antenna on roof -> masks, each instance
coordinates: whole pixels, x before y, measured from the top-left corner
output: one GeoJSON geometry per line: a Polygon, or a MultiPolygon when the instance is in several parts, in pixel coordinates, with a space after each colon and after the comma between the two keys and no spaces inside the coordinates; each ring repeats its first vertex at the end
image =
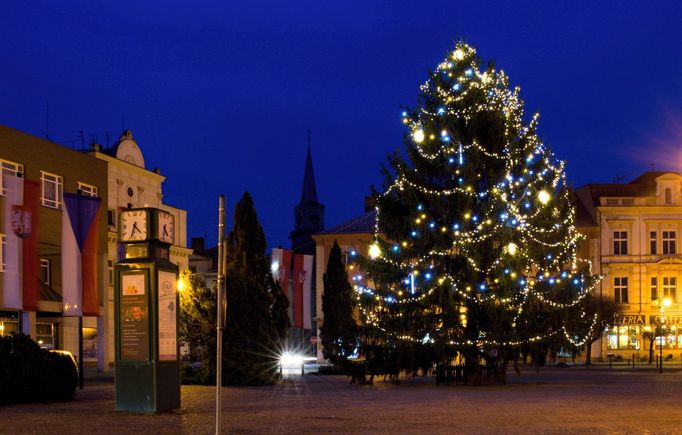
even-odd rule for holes
{"type": "Polygon", "coordinates": [[[623,181],[624,177],[620,175],[615,175],[614,178],[614,184],[621,184],[623,181]]]}
{"type": "Polygon", "coordinates": [[[49,102],[47,98],[45,100],[45,130],[41,129],[41,131],[46,140],[49,140],[49,102]]]}
{"type": "Polygon", "coordinates": [[[110,133],[109,131],[105,131],[106,146],[109,147],[109,137],[110,133]]]}
{"type": "Polygon", "coordinates": [[[84,134],[84,130],[75,130],[77,131],[73,131],[78,133],[78,136],[81,142],[81,149],[84,149],[85,147],[85,141],[84,134]]]}

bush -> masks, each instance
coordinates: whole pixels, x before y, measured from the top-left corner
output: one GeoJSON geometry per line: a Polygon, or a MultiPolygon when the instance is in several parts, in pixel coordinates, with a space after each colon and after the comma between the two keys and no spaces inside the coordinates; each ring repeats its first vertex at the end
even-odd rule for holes
{"type": "Polygon", "coordinates": [[[9,336],[0,337],[0,389],[3,393],[0,397],[0,404],[60,401],[73,399],[78,381],[78,374],[72,362],[58,354],[42,349],[28,336],[21,334],[13,334],[9,336]]]}

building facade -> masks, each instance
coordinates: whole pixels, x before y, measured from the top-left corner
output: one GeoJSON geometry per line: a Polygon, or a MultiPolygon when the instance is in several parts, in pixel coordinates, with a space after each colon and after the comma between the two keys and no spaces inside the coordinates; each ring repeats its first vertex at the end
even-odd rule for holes
{"type": "MultiPolygon", "coordinates": [[[[99,197],[104,201],[108,197],[107,164],[85,154],[4,126],[0,126],[0,162],[3,174],[18,177],[26,183],[35,182],[39,183],[39,203],[37,216],[31,218],[31,232],[37,236],[37,252],[39,289],[37,309],[24,306],[19,309],[0,306],[0,334],[19,331],[32,336],[42,347],[68,350],[79,356],[78,329],[78,317],[64,317],[61,255],[64,205],[63,194],[68,193],[99,197]]],[[[107,252],[107,218],[106,207],[101,204],[96,218],[98,223],[96,261],[97,296],[100,315],[83,317],[83,361],[105,367],[104,353],[97,351],[104,348],[106,335],[105,306],[107,282],[106,266],[107,252]]],[[[33,277],[26,274],[33,259],[25,259],[20,251],[11,249],[12,230],[6,219],[6,204],[8,192],[3,188],[0,197],[0,229],[2,245],[0,268],[0,282],[1,306],[13,290],[9,288],[7,279],[12,272],[22,275],[18,290],[25,300],[33,277]]]]}
{"type": "Polygon", "coordinates": [[[682,260],[678,242],[682,229],[682,176],[674,172],[646,172],[628,184],[589,184],[576,190],[578,205],[578,227],[587,236],[581,253],[592,260],[594,272],[604,276],[599,289],[601,299],[614,304],[617,312],[612,325],[593,349],[594,355],[606,360],[610,355],[647,361],[654,340],[654,348],[657,354],[661,344],[664,358],[680,358],[682,351],[682,297],[678,288],[682,280],[682,260]]]}
{"type": "Polygon", "coordinates": [[[106,335],[108,342],[104,349],[107,366],[112,366],[115,360],[114,307],[114,292],[113,269],[116,262],[123,259],[124,249],[118,240],[119,213],[126,208],[152,207],[162,209],[174,215],[175,223],[175,244],[170,247],[170,261],[179,267],[180,272],[189,270],[189,257],[192,250],[186,247],[187,235],[187,211],[163,203],[162,184],[165,178],[158,169],[146,170],[144,157],[131,131],[125,130],[115,144],[110,148],[103,148],[98,145],[93,145],[89,155],[106,164],[108,193],[106,203],[107,225],[107,286],[105,303],[106,317],[106,329],[111,332],[106,335]]]}
{"type": "MultiPolygon", "coordinates": [[[[98,316],[83,316],[83,361],[90,366],[96,364],[100,371],[107,371],[115,362],[114,305],[114,264],[123,258],[124,250],[118,239],[119,214],[122,209],[136,207],[156,207],[172,213],[175,218],[175,243],[170,250],[170,260],[182,270],[187,270],[191,250],[186,247],[187,212],[163,203],[162,183],[165,179],[158,170],[146,170],[143,154],[129,131],[125,131],[113,147],[106,149],[94,143],[89,152],[80,152],[0,125],[0,162],[3,172],[40,183],[40,206],[35,230],[38,236],[38,253],[40,285],[40,298],[37,311],[9,310],[0,305],[0,334],[7,334],[20,329],[34,338],[42,347],[69,350],[80,358],[78,338],[78,318],[64,316],[65,309],[62,270],[62,221],[64,209],[64,192],[99,197],[101,201],[97,217],[97,294],[99,310],[98,316]]],[[[4,189],[0,199],[0,222],[5,222],[4,204],[4,189]]],[[[7,240],[8,225],[4,225],[0,230],[1,241],[7,240]]],[[[3,255],[0,275],[6,275],[7,255],[3,255]]],[[[0,278],[0,296],[4,290],[0,278]]],[[[6,251],[4,242],[1,254],[6,251]]]]}
{"type": "Polygon", "coordinates": [[[366,253],[373,240],[373,234],[376,215],[374,209],[367,206],[365,213],[357,218],[348,221],[313,236],[316,246],[315,260],[316,264],[316,270],[321,271],[316,277],[316,285],[319,290],[315,296],[316,315],[315,324],[317,331],[317,342],[316,355],[318,363],[324,363],[323,348],[319,339],[322,326],[324,322],[324,313],[322,307],[322,299],[324,287],[323,278],[334,242],[338,243],[342,251],[344,259],[347,265],[346,269],[351,283],[355,265],[350,264],[351,252],[366,253]]]}

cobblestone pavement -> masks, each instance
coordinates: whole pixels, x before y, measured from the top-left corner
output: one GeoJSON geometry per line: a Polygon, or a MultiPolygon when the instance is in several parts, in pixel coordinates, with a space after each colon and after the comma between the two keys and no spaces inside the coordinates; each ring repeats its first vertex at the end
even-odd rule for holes
{"type": "MultiPolygon", "coordinates": [[[[223,388],[223,433],[418,433],[422,434],[443,433],[682,433],[682,372],[669,370],[661,375],[652,370],[634,370],[595,368],[589,370],[577,368],[555,369],[547,368],[538,373],[528,370],[521,375],[509,374],[508,385],[476,387],[435,386],[432,378],[405,379],[399,386],[378,381],[372,386],[350,385],[346,377],[310,375],[291,377],[274,386],[259,388],[223,388]]],[[[86,433],[90,434],[209,433],[214,432],[214,388],[201,386],[182,386],[182,409],[173,412],[154,414],[114,412],[114,383],[90,380],[73,402],[21,405],[0,407],[0,432],[15,434],[31,433],[48,434],[86,433]]]]}

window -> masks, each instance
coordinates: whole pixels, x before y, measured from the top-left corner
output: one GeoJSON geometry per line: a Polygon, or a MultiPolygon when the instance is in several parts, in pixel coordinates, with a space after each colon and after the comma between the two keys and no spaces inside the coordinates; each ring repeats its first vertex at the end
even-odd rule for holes
{"type": "Polygon", "coordinates": [[[650,254],[654,255],[657,254],[657,232],[655,231],[650,231],[649,242],[650,240],[650,254]]]}
{"type": "Polygon", "coordinates": [[[108,285],[113,286],[114,284],[114,259],[109,258],[107,261],[108,281],[108,285]]]}
{"type": "Polygon", "coordinates": [[[79,193],[86,196],[97,197],[98,195],[98,188],[95,186],[80,182],[78,182],[78,193],[79,193]]]}
{"type": "Polygon", "coordinates": [[[664,198],[665,204],[672,204],[672,191],[670,188],[666,188],[664,191],[664,198]]]}
{"type": "Polygon", "coordinates": [[[627,231],[615,231],[613,234],[613,251],[614,255],[627,255],[627,231]]]}
{"type": "Polygon", "coordinates": [[[653,301],[658,299],[658,284],[657,277],[651,277],[650,281],[650,285],[651,299],[653,301]]]}
{"type": "Polygon", "coordinates": [[[676,231],[662,231],[662,253],[665,255],[669,255],[676,254],[676,231]]]}
{"type": "Polygon", "coordinates": [[[671,301],[676,302],[676,277],[663,277],[663,298],[670,298],[671,301]]]}
{"type": "MultiPolygon", "coordinates": [[[[18,177],[23,177],[24,170],[23,165],[8,161],[0,159],[0,166],[1,170],[0,175],[10,175],[18,177]]],[[[6,196],[6,187],[1,179],[0,183],[2,183],[2,189],[0,189],[0,196],[6,196]]]]}
{"type": "Polygon", "coordinates": [[[62,206],[62,194],[63,180],[61,176],[56,175],[41,171],[42,193],[41,200],[43,206],[60,209],[62,206]]]}
{"type": "Polygon", "coordinates": [[[6,266],[5,262],[6,254],[6,239],[4,235],[5,234],[0,234],[0,272],[5,271],[6,266]]]}
{"type": "Polygon", "coordinates": [[[42,282],[48,286],[50,286],[50,271],[51,273],[50,266],[50,260],[48,259],[41,258],[40,261],[40,278],[41,282],[42,282]]]}
{"type": "Polygon", "coordinates": [[[116,226],[116,214],[115,209],[108,209],[107,214],[108,222],[108,226],[111,227],[115,228],[116,226]]]}
{"type": "Polygon", "coordinates": [[[628,277],[614,277],[614,299],[615,303],[620,304],[624,304],[628,303],[628,277]]]}
{"type": "Polygon", "coordinates": [[[640,326],[615,326],[617,327],[607,329],[607,348],[610,350],[622,350],[626,349],[635,350],[640,350],[640,341],[638,337],[640,330],[640,326]]]}

